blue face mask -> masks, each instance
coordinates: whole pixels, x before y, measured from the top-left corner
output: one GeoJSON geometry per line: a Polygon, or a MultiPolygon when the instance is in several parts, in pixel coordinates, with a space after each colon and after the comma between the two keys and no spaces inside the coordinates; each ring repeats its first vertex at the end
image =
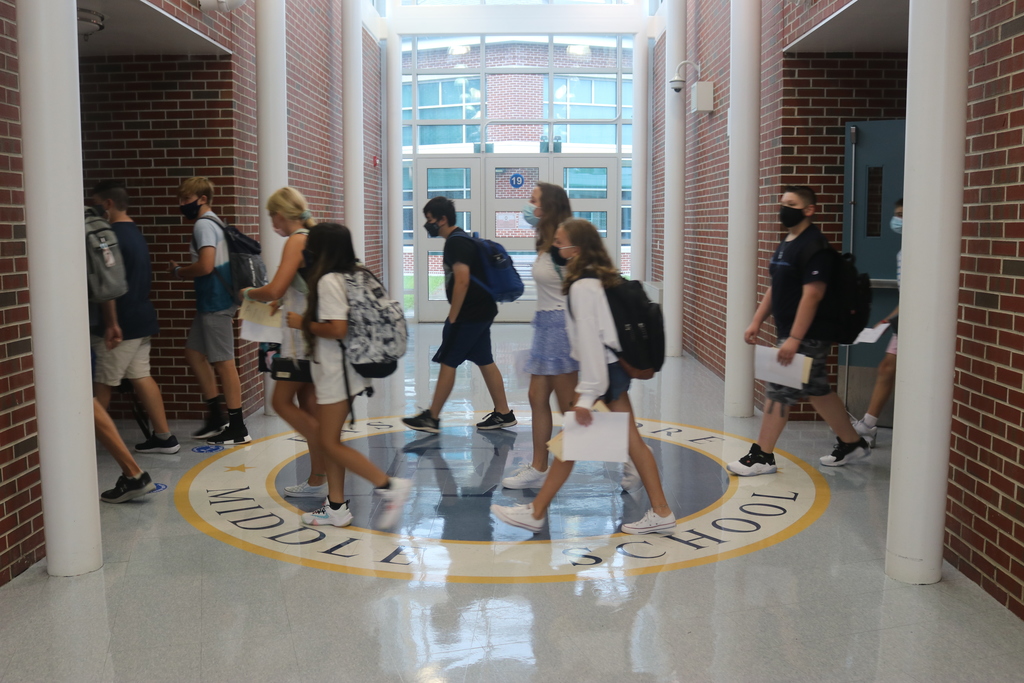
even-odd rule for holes
{"type": "Polygon", "coordinates": [[[540,218],[535,215],[535,207],[530,204],[525,204],[522,210],[523,218],[528,224],[535,227],[539,224],[540,218]]]}
{"type": "Polygon", "coordinates": [[[890,222],[890,227],[894,232],[898,234],[902,234],[903,221],[901,217],[897,216],[893,216],[890,222]]]}

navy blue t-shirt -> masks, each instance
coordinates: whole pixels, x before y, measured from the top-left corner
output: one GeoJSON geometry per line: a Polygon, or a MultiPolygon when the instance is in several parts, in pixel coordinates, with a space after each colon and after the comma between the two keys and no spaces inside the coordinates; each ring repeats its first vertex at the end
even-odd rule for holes
{"type": "MultiPolygon", "coordinates": [[[[769,271],[772,281],[772,311],[779,338],[788,337],[803,294],[803,286],[815,282],[829,282],[834,261],[834,251],[818,227],[812,224],[791,241],[783,240],[776,249],[770,262],[769,271]]],[[[823,341],[833,341],[835,336],[828,312],[822,310],[822,301],[819,305],[813,321],[804,338],[823,341]]]]}
{"type": "MultiPolygon", "coordinates": [[[[151,260],[147,242],[134,222],[126,221],[112,224],[125,265],[128,292],[116,300],[118,322],[125,340],[137,339],[158,334],[159,328],[156,311],[150,299],[152,276],[151,260]]],[[[90,317],[93,321],[92,334],[102,336],[104,332],[102,319],[98,312],[98,305],[90,317]]]]}
{"type": "MultiPolygon", "coordinates": [[[[458,262],[469,266],[471,276],[482,280],[486,278],[485,266],[481,261],[476,243],[460,228],[456,228],[447,238],[444,245],[443,258],[447,300],[451,303],[454,284],[453,266],[458,262]]],[[[493,320],[497,314],[497,305],[492,297],[475,281],[471,280],[457,322],[481,322],[493,320]]]]}

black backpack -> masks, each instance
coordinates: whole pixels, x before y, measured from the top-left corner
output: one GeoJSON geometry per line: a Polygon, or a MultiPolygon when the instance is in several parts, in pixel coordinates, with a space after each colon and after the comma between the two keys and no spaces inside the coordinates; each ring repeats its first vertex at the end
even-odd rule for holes
{"type": "Polygon", "coordinates": [[[228,250],[231,275],[231,283],[227,282],[215,268],[213,272],[228,290],[235,304],[241,304],[240,290],[249,287],[262,287],[268,283],[266,267],[261,257],[261,246],[258,241],[242,233],[237,229],[212,216],[205,216],[218,224],[224,234],[228,250]]]}
{"type": "MultiPolygon", "coordinates": [[[[623,368],[632,379],[651,379],[662,368],[665,356],[665,338],[663,317],[660,305],[649,300],[640,281],[621,279],[619,285],[604,289],[615,325],[621,348],[616,354],[623,368]]],[[[583,277],[596,277],[591,274],[583,277]]]]}
{"type": "MultiPolygon", "coordinates": [[[[825,295],[818,307],[823,320],[827,321],[831,340],[841,344],[852,344],[868,324],[872,299],[871,281],[868,274],[858,272],[856,265],[856,257],[851,253],[840,253],[826,243],[823,248],[829,250],[833,258],[832,268],[825,295]]],[[[819,252],[820,249],[806,249],[801,260],[802,269],[812,255],[819,252]]]]}

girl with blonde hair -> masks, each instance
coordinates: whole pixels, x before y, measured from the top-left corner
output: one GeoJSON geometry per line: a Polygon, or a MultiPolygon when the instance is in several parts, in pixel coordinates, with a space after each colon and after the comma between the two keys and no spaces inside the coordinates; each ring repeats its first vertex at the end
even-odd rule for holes
{"type": "MultiPolygon", "coordinates": [[[[286,496],[326,499],[328,491],[326,464],[318,440],[318,424],[316,418],[316,397],[308,359],[300,332],[284,326],[280,356],[274,359],[271,373],[276,382],[272,398],[272,406],[277,413],[307,440],[310,454],[311,470],[307,480],[284,488],[286,496]]],[[[257,288],[248,288],[242,291],[244,297],[256,301],[276,303],[285,316],[292,312],[302,314],[305,310],[308,291],[305,278],[307,274],[304,253],[310,228],[316,225],[303,194],[291,187],[283,187],[272,194],[265,204],[275,232],[286,239],[279,266],[270,284],[257,288]]]]}
{"type": "MultiPolygon", "coordinates": [[[[676,522],[663,491],[655,458],[636,428],[628,393],[630,378],[615,354],[622,349],[605,291],[621,283],[622,278],[612,262],[595,227],[588,220],[572,219],[561,224],[556,231],[553,244],[568,261],[563,288],[569,303],[568,331],[573,357],[580,363],[579,382],[576,387],[575,418],[584,428],[592,423],[591,409],[597,400],[603,400],[612,412],[629,413],[629,456],[648,492],[652,507],[639,521],[622,524],[621,531],[631,534],[666,533],[675,529],[676,522]]],[[[537,533],[543,529],[548,506],[572,471],[574,462],[555,459],[540,491],[531,504],[510,507],[494,505],[491,510],[499,520],[537,533]]]]}

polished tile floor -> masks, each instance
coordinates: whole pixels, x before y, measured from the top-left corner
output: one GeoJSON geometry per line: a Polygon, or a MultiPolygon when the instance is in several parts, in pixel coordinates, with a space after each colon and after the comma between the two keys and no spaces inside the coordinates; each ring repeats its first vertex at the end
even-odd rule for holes
{"type": "MultiPolygon", "coordinates": [[[[169,488],[133,503],[102,508],[105,567],[78,578],[47,578],[44,561],[0,589],[0,682],[33,681],[401,681],[431,683],[471,681],[1018,681],[1024,679],[1024,624],[950,567],[936,586],[907,586],[886,578],[883,567],[891,435],[883,429],[872,458],[840,469],[817,468],[817,457],[827,451],[831,436],[821,424],[793,423],[779,446],[809,465],[830,492],[827,509],[804,531],[756,552],[671,571],[636,575],[625,572],[552,583],[457,583],[429,578],[381,578],[310,567],[251,552],[206,534],[183,517],[173,495],[178,484],[211,455],[191,452],[191,442],[176,456],[139,456],[140,463],[169,488]]],[[[529,454],[528,419],[496,442],[481,443],[466,427],[476,411],[490,409],[481,377],[463,369],[445,415],[442,442],[417,448],[413,434],[391,433],[381,453],[417,470],[417,488],[430,493],[410,500],[404,530],[460,540],[460,535],[514,543],[527,537],[488,522],[468,531],[450,508],[514,500],[493,487],[516,458],[529,454]],[[430,514],[448,514],[432,527],[430,514]]],[[[759,419],[726,419],[721,415],[722,382],[692,359],[670,359],[656,380],[635,383],[631,394],[639,418],[694,425],[751,439],[756,435],[759,419]]],[[[427,362],[439,339],[439,326],[417,327],[404,374],[380,383],[376,397],[356,404],[361,417],[399,416],[427,403],[435,369],[427,362]]],[[[583,505],[584,534],[606,534],[644,502],[614,491],[615,469],[591,464],[575,475],[576,483],[554,502],[564,510],[583,505]],[[605,492],[590,499],[579,491],[605,492]]],[[[496,334],[496,360],[504,370],[512,406],[527,418],[526,383],[512,373],[514,352],[529,345],[529,326],[509,325],[496,334]]],[[[687,494],[687,478],[677,472],[665,479],[683,507],[713,504],[729,484],[727,477],[704,466],[687,494]]],[[[278,418],[255,416],[248,423],[257,438],[288,431],[278,418]]],[[[283,486],[302,474],[301,457],[276,473],[272,486],[283,486]]],[[[102,452],[97,460],[102,487],[117,477],[113,461],[102,452]]],[[[568,531],[552,519],[552,544],[568,531]]],[[[366,493],[353,477],[352,494],[366,493]]],[[[138,436],[125,424],[127,442],[138,436]]],[[[174,425],[180,436],[192,426],[174,425]]]]}

